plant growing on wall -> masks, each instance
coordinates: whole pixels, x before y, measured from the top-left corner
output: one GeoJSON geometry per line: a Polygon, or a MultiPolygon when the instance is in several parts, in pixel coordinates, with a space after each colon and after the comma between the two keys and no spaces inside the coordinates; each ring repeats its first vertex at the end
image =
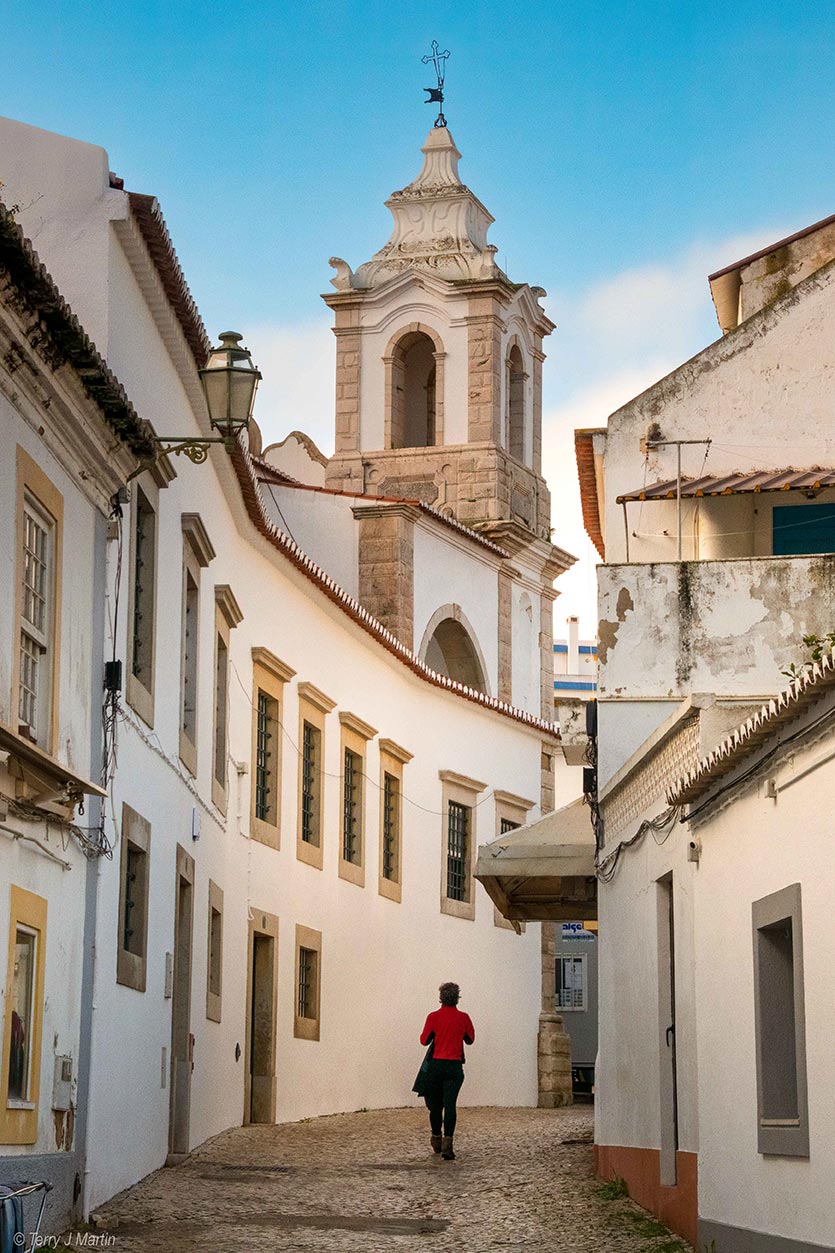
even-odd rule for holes
{"type": "Polygon", "coordinates": [[[809,634],[802,636],[802,641],[808,652],[806,659],[799,664],[791,663],[789,667],[780,673],[792,680],[799,678],[817,662],[821,660],[824,653],[832,652],[835,647],[835,632],[829,632],[824,635],[809,634]]]}

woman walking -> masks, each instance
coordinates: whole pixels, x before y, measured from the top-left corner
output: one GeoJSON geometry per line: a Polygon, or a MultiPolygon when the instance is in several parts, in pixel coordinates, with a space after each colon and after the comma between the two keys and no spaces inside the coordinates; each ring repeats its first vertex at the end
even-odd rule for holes
{"type": "Polygon", "coordinates": [[[439,987],[441,1007],[428,1015],[420,1040],[423,1046],[433,1043],[432,1057],[428,1060],[428,1074],[424,1099],[429,1111],[432,1149],[446,1160],[454,1160],[453,1139],[457,1118],[456,1105],[457,1097],[464,1080],[464,1044],[472,1045],[476,1036],[470,1016],[457,1008],[460,995],[459,985],[447,981],[439,987]]]}

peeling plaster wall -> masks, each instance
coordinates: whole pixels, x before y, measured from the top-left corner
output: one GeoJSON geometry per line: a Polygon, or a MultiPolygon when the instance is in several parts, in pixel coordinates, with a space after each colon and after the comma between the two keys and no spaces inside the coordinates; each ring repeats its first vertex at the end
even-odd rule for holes
{"type": "Polygon", "coordinates": [[[599,567],[599,691],[602,699],[679,699],[692,691],[707,691],[726,696],[770,696],[786,685],[783,671],[804,658],[803,635],[835,629],[835,555],[712,562],[609,566],[599,567]]]}
{"type": "MultiPolygon", "coordinates": [[[[702,445],[682,449],[682,470],[687,475],[698,475],[704,463],[706,473],[715,474],[796,467],[835,465],[835,425],[832,421],[831,399],[835,385],[835,359],[829,349],[835,335],[835,266],[832,262],[731,333],[711,345],[609,418],[605,455],[605,535],[609,562],[622,562],[626,557],[623,511],[615,498],[646,483],[676,478],[676,448],[656,449],[646,458],[639,444],[652,424],[657,424],[663,439],[713,439],[706,464],[702,445]]],[[[676,505],[674,501],[628,504],[630,561],[668,561],[676,557],[676,505]]],[[[711,532],[737,530],[732,498],[710,502],[711,532]]],[[[692,557],[695,505],[684,503],[684,558],[692,557]]],[[[737,538],[730,537],[727,551],[714,547],[705,556],[737,556],[737,538]]],[[[772,503],[789,503],[782,493],[772,503]]],[[[702,520],[709,510],[702,502],[702,520]]],[[[759,496],[759,508],[767,498],[759,496]]]]}

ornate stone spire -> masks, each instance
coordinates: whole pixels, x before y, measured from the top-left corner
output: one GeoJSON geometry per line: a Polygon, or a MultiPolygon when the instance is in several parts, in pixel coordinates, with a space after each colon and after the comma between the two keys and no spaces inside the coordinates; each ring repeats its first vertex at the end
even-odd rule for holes
{"type": "Polygon", "coordinates": [[[420,173],[405,189],[394,192],[386,202],[394,219],[394,227],[388,243],[354,273],[342,258],[331,258],[330,263],[337,272],[331,283],[337,291],[378,287],[408,268],[427,271],[447,280],[477,281],[499,277],[502,273],[495,262],[496,246],[487,243],[487,233],[494,220],[481,202],[460,180],[457,169],[460,155],[446,126],[431,129],[423,147],[424,161],[420,173]]]}

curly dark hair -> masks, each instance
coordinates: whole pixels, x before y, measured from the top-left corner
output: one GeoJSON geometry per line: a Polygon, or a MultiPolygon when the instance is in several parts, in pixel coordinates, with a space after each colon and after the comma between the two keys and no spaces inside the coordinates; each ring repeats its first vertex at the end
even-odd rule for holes
{"type": "Polygon", "coordinates": [[[445,982],[439,986],[440,1003],[445,1006],[455,1007],[459,1001],[460,995],[460,986],[453,982],[445,982]]]}

